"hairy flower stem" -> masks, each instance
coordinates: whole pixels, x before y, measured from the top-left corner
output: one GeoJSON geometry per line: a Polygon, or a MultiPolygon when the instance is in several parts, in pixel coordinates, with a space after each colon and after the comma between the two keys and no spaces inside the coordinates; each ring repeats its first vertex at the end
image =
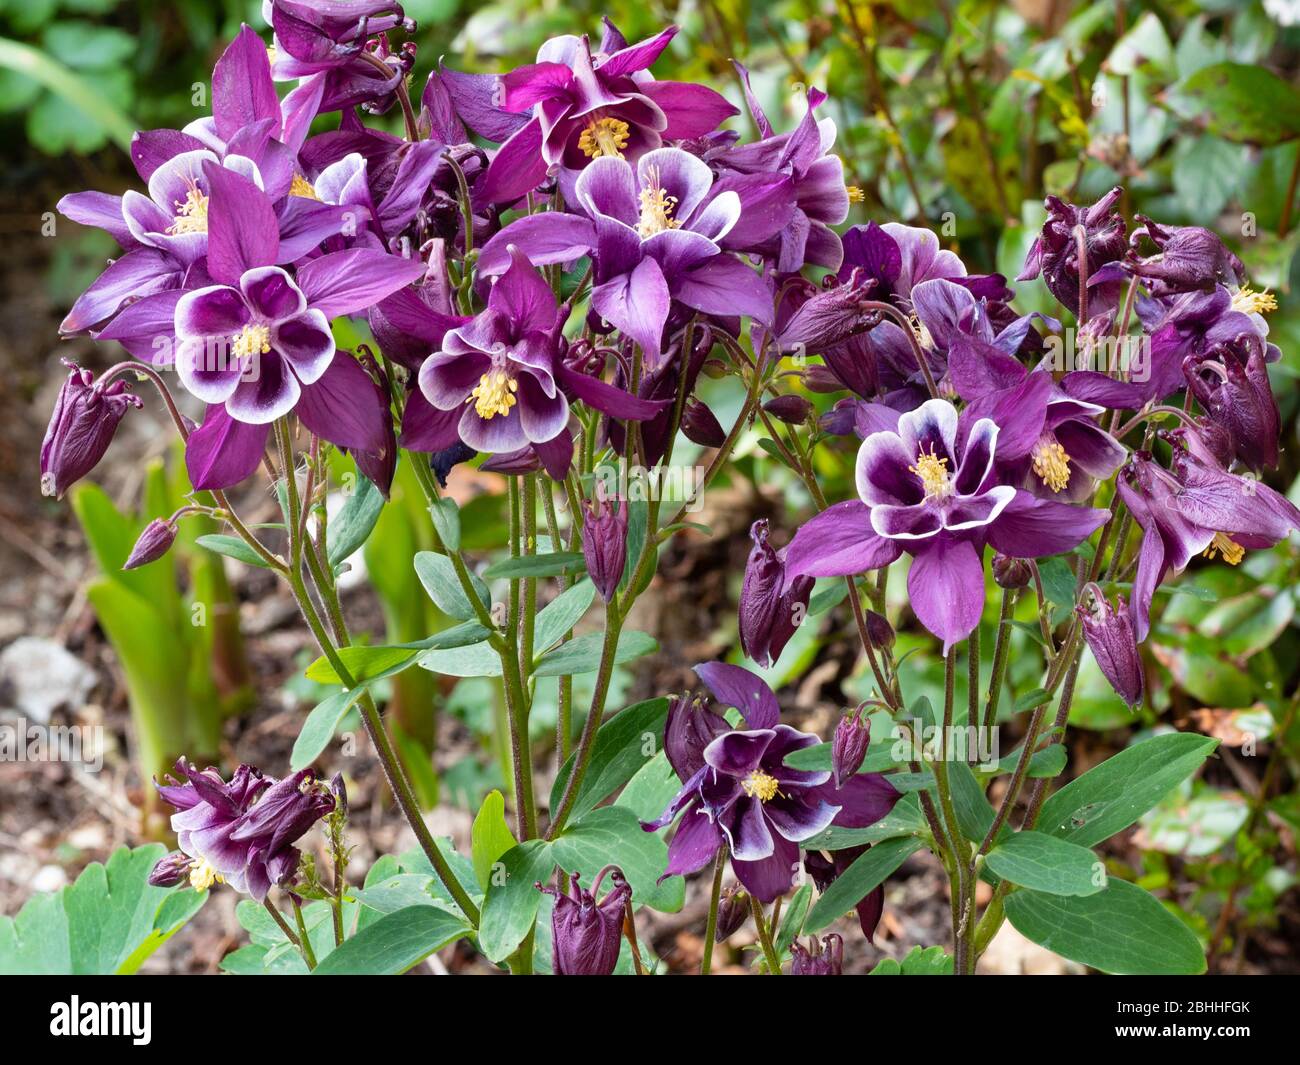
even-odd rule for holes
{"type": "Polygon", "coordinates": [[[752,915],[754,920],[767,966],[768,975],[782,975],[779,959],[773,941],[770,928],[764,917],[762,905],[756,895],[749,894],[752,915]]]}
{"type": "Polygon", "coordinates": [[[973,930],[973,886],[968,883],[972,875],[969,850],[960,829],[953,803],[948,770],[949,747],[948,740],[953,724],[955,680],[955,648],[945,656],[945,697],[939,755],[932,763],[940,805],[951,846],[957,875],[956,891],[950,893],[955,954],[955,970],[957,974],[966,974],[968,970],[969,940],[973,930]]]}
{"type": "Polygon", "coordinates": [[[997,635],[995,641],[991,681],[982,724],[986,730],[996,727],[1000,701],[1009,659],[1011,643],[1011,623],[1018,594],[1017,589],[1004,589],[1001,604],[997,635]]]}
{"type": "Polygon", "coordinates": [[[290,899],[298,932],[299,943],[304,960],[309,970],[315,970],[317,962],[303,916],[301,907],[296,897],[290,895],[290,899]]]}
{"type": "MultiPolygon", "coordinates": [[[[416,118],[406,85],[406,80],[404,76],[394,92],[402,111],[405,128],[406,140],[413,142],[420,139],[416,118]]],[[[356,55],[369,63],[385,78],[392,77],[393,69],[379,57],[363,47],[356,55]]]]}
{"type": "Polygon", "coordinates": [[[892,319],[904,333],[909,343],[915,360],[921,372],[931,398],[940,398],[940,393],[927,360],[910,321],[899,309],[887,302],[868,300],[861,302],[858,306],[864,312],[874,311],[892,319]]]}
{"type": "Polygon", "coordinates": [[[707,977],[710,973],[717,929],[718,914],[725,863],[725,851],[720,849],[714,863],[714,871],[708,912],[706,922],[700,971],[700,975],[707,977]]]}

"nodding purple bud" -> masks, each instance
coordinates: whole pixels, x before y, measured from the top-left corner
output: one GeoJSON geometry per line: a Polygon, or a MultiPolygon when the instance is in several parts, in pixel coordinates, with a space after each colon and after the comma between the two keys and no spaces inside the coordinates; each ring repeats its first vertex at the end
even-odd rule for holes
{"type": "Polygon", "coordinates": [[[713,711],[704,697],[687,694],[671,698],[665,728],[665,752],[670,765],[684,783],[705,766],[703,751],[715,738],[730,730],[725,718],[713,711]]]}
{"type": "Polygon", "coordinates": [[[750,914],[752,909],[748,894],[740,887],[732,886],[723,890],[719,900],[714,938],[715,943],[721,943],[738,931],[750,914]]]}
{"type": "Polygon", "coordinates": [[[176,886],[188,877],[192,863],[192,858],[178,851],[169,854],[160,859],[149,874],[148,881],[151,886],[168,888],[176,886]]]}
{"type": "Polygon", "coordinates": [[[765,667],[778,657],[806,615],[809,598],[814,581],[812,577],[800,576],[787,581],[783,552],[779,553],[768,544],[768,521],[761,519],[752,525],[750,533],[753,544],[747,563],[739,603],[739,635],[745,654],[765,667]]]}
{"type": "Polygon", "coordinates": [[[1081,603],[1076,609],[1082,621],[1084,637],[1098,665],[1114,689],[1131,708],[1142,702],[1144,686],[1144,675],[1130,612],[1122,595],[1117,597],[1117,603],[1114,609],[1094,583],[1086,587],[1091,591],[1095,608],[1091,610],[1081,603]]]}
{"type": "Polygon", "coordinates": [[[832,772],[836,788],[842,788],[857,772],[864,762],[870,743],[870,721],[862,714],[865,706],[861,705],[854,710],[843,715],[837,724],[832,741],[832,772]]]}
{"type": "Polygon", "coordinates": [[[865,613],[865,622],[868,636],[874,646],[886,649],[891,649],[895,643],[896,635],[895,630],[886,617],[878,612],[868,609],[865,613]]]}
{"type": "Polygon", "coordinates": [[[823,937],[819,945],[816,937],[810,937],[807,949],[796,939],[791,945],[792,961],[789,975],[842,975],[843,941],[839,935],[832,933],[823,937]]]}
{"type": "Polygon", "coordinates": [[[1055,196],[1048,196],[1045,202],[1047,217],[1040,235],[1031,246],[1023,270],[1016,280],[1029,280],[1041,274],[1050,292],[1073,313],[1078,313],[1079,273],[1079,251],[1075,231],[1077,226],[1083,229],[1087,277],[1092,279],[1103,266],[1120,260],[1127,250],[1126,225],[1117,208],[1123,190],[1116,187],[1091,206],[1081,207],[1066,202],[1055,196]]]}
{"type": "Polygon", "coordinates": [[[113,438],[119,423],[129,407],[142,407],[140,398],[129,392],[125,379],[115,379],[106,387],[95,387],[93,374],[65,360],[70,372],[59,393],[40,451],[41,487],[43,495],[61,498],[67,488],[90,472],[102,458],[113,438]]]}
{"type": "Polygon", "coordinates": [[[580,887],[578,872],[572,874],[568,894],[536,884],[537,889],[554,896],[556,900],[552,912],[552,946],[553,968],[556,975],[611,976],[617,963],[626,902],[630,899],[632,891],[620,869],[611,866],[598,875],[590,891],[580,887]],[[606,872],[615,886],[598,902],[595,895],[606,872]]]}
{"type": "Polygon", "coordinates": [[[1136,257],[1131,251],[1127,265],[1130,271],[1144,280],[1155,297],[1176,293],[1210,290],[1216,285],[1236,286],[1245,278],[1244,267],[1240,259],[1228,249],[1217,235],[1205,228],[1194,226],[1162,226],[1139,214],[1134,217],[1139,226],[1131,235],[1129,241],[1131,249],[1136,249],[1144,236],[1157,246],[1159,254],[1146,258],[1136,257]]]}
{"type": "Polygon", "coordinates": [[[696,397],[692,396],[687,399],[683,408],[681,420],[681,430],[688,440],[705,447],[717,448],[722,446],[726,438],[726,433],[711,409],[696,397]]]}
{"type": "Polygon", "coordinates": [[[843,390],[845,386],[834,372],[827,365],[817,364],[810,364],[802,371],[802,380],[805,387],[814,392],[823,394],[832,393],[843,390]]]}
{"type": "Polygon", "coordinates": [[[721,379],[727,377],[730,372],[726,363],[718,359],[711,358],[704,362],[701,371],[705,376],[711,379],[721,379]]]}
{"type": "Polygon", "coordinates": [[[623,576],[626,562],[628,516],[626,503],[620,500],[612,504],[607,500],[598,499],[593,505],[589,500],[586,504],[587,515],[582,528],[582,548],[590,578],[606,602],[611,601],[623,576]]]}
{"type": "Polygon", "coordinates": [[[1220,344],[1203,354],[1188,357],[1183,364],[1184,374],[1191,390],[1206,412],[1209,420],[1226,430],[1235,457],[1256,472],[1277,466],[1280,429],[1280,413],[1270,385],[1262,344],[1243,338],[1220,344]]]}
{"type": "Polygon", "coordinates": [[[172,521],[163,519],[153,519],[144,529],[122,567],[123,570],[130,570],[153,562],[164,556],[170,549],[177,535],[177,527],[172,521]]]}
{"type": "Polygon", "coordinates": [[[330,782],[329,788],[335,799],[335,809],[346,818],[348,811],[348,797],[345,782],[342,773],[336,773],[330,782]]]}
{"type": "Polygon", "coordinates": [[[992,569],[995,581],[999,587],[1011,590],[1021,589],[1027,586],[1032,579],[1032,571],[1028,562],[1024,559],[1016,558],[999,553],[993,558],[992,569]]]}
{"type": "Polygon", "coordinates": [[[793,425],[800,425],[806,422],[814,409],[810,401],[803,397],[792,394],[786,394],[772,399],[764,404],[763,408],[767,413],[780,420],[793,425]]]}

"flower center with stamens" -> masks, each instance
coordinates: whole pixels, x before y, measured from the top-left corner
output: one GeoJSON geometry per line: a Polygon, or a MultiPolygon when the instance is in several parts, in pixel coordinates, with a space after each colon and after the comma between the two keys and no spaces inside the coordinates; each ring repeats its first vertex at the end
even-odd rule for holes
{"type": "Polygon", "coordinates": [[[208,198],[191,179],[187,179],[189,185],[185,201],[175,201],[176,217],[172,224],[168,227],[167,232],[172,235],[195,233],[206,233],[208,229],[208,198]]]}
{"type": "Polygon", "coordinates": [[[846,185],[846,193],[850,204],[865,202],[865,195],[860,186],[854,185],[846,185]]]}
{"type": "Polygon", "coordinates": [[[932,349],[934,346],[932,335],[928,329],[915,313],[911,313],[910,320],[912,330],[920,346],[927,349],[932,349]]]}
{"type": "Polygon", "coordinates": [[[621,158],[628,145],[630,132],[628,123],[608,116],[590,121],[580,135],[578,143],[579,148],[588,158],[608,157],[621,158]]]}
{"type": "Polygon", "coordinates": [[[1232,295],[1231,309],[1246,314],[1263,313],[1277,310],[1278,306],[1276,298],[1267,290],[1257,291],[1252,290],[1249,285],[1245,285],[1232,295]]]}
{"type": "Polygon", "coordinates": [[[215,883],[224,883],[224,879],[210,863],[205,858],[197,858],[190,864],[189,881],[192,888],[196,891],[205,891],[215,883]]]}
{"type": "Polygon", "coordinates": [[[1204,557],[1212,559],[1218,554],[1227,563],[1234,566],[1239,564],[1244,559],[1245,549],[1224,532],[1216,532],[1212,541],[1203,553],[1204,557]]]}
{"type": "Polygon", "coordinates": [[[270,349],[269,339],[270,331],[266,325],[250,324],[244,326],[240,333],[232,341],[232,355],[237,358],[269,353],[270,349]]]}
{"type": "Polygon", "coordinates": [[[909,467],[909,471],[915,474],[920,480],[924,489],[926,499],[942,499],[951,493],[950,473],[947,469],[948,458],[937,456],[932,443],[930,452],[922,452],[918,454],[916,464],[909,467]]]}
{"type": "Polygon", "coordinates": [[[669,195],[664,188],[660,187],[657,172],[652,171],[649,175],[649,185],[640,192],[641,211],[637,229],[641,237],[646,238],[665,230],[679,228],[682,223],[671,216],[678,202],[677,197],[669,195]]]}
{"type": "Polygon", "coordinates": [[[1058,494],[1066,487],[1070,479],[1070,457],[1060,443],[1052,436],[1044,434],[1035,445],[1032,451],[1032,468],[1045,485],[1058,494]]]}
{"type": "Polygon", "coordinates": [[[301,174],[295,173],[292,179],[289,195],[316,200],[320,201],[320,197],[313,185],[301,174]]]}
{"type": "Polygon", "coordinates": [[[778,780],[760,769],[755,769],[740,784],[748,797],[756,797],[763,803],[769,802],[780,793],[778,780]]]}
{"type": "Polygon", "coordinates": [[[482,375],[479,384],[473,389],[467,402],[474,401],[476,414],[488,421],[498,415],[506,416],[517,401],[516,395],[518,388],[517,381],[502,370],[493,370],[482,375]]]}

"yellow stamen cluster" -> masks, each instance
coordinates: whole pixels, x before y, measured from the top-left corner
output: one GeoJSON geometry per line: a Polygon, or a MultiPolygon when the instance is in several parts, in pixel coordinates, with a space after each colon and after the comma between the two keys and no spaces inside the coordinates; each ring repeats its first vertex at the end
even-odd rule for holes
{"type": "Polygon", "coordinates": [[[320,201],[320,197],[313,185],[302,175],[295,173],[292,179],[289,195],[316,200],[320,201]]]}
{"type": "Polygon", "coordinates": [[[467,402],[474,401],[476,414],[488,421],[497,415],[506,416],[517,401],[516,395],[518,388],[517,381],[500,370],[494,370],[481,376],[479,385],[474,388],[467,402]]]}
{"type": "Polygon", "coordinates": [[[777,779],[759,769],[754,769],[740,784],[748,797],[757,797],[761,802],[765,803],[770,801],[779,794],[779,783],[777,779]]]}
{"type": "Polygon", "coordinates": [[[909,471],[916,475],[922,483],[927,499],[945,497],[950,491],[949,473],[947,469],[947,457],[938,457],[932,444],[930,453],[923,452],[919,454],[915,465],[909,467],[909,471]]]}
{"type": "Polygon", "coordinates": [[[193,233],[206,233],[208,229],[208,198],[191,180],[185,201],[175,202],[176,214],[175,219],[166,232],[173,235],[193,233]]]}
{"type": "Polygon", "coordinates": [[[847,197],[850,204],[861,203],[865,201],[865,195],[861,187],[856,185],[847,185],[846,188],[847,197]]]}
{"type": "Polygon", "coordinates": [[[192,888],[196,891],[205,891],[215,883],[224,883],[224,879],[206,859],[198,858],[191,863],[189,875],[189,881],[192,888]]]}
{"type": "Polygon", "coordinates": [[[1204,557],[1212,559],[1218,554],[1230,565],[1238,565],[1244,557],[1245,549],[1224,532],[1216,532],[1212,542],[1203,553],[1204,557]]]}
{"type": "Polygon", "coordinates": [[[248,324],[241,331],[232,341],[232,355],[237,358],[269,353],[270,349],[269,339],[270,331],[266,325],[248,324]]]}
{"type": "Polygon", "coordinates": [[[1267,290],[1259,291],[1252,290],[1249,285],[1245,285],[1232,295],[1231,309],[1237,311],[1248,314],[1269,312],[1277,310],[1278,306],[1276,298],[1267,290]]]}
{"type": "Polygon", "coordinates": [[[1035,445],[1032,451],[1032,467],[1035,473],[1051,491],[1058,493],[1066,487],[1071,477],[1070,457],[1060,443],[1050,436],[1043,436],[1035,445]]]}
{"type": "Polygon", "coordinates": [[[637,229],[641,237],[646,238],[663,231],[681,227],[681,222],[671,217],[678,202],[677,197],[669,195],[666,190],[659,186],[657,173],[650,173],[648,186],[640,192],[641,211],[637,229]]]}
{"type": "Polygon", "coordinates": [[[588,158],[607,157],[621,158],[628,145],[630,129],[627,123],[616,118],[602,117],[590,121],[580,135],[578,143],[579,148],[588,158]]]}

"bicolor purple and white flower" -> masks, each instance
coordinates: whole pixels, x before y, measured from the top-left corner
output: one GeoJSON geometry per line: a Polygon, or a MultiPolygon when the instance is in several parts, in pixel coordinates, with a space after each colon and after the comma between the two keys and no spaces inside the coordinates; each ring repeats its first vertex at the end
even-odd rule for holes
{"type": "Polygon", "coordinates": [[[786,551],[787,580],[797,575],[840,576],[860,573],[889,564],[905,552],[913,556],[908,579],[910,602],[921,624],[944,641],[945,653],[978,624],[984,601],[983,549],[987,544],[1012,557],[1034,558],[1069,551],[1107,520],[1110,511],[1079,507],[1039,498],[1000,481],[996,465],[1000,426],[987,417],[960,424],[957,410],[945,400],[932,400],[897,418],[897,429],[874,432],[863,441],[857,458],[856,479],[859,499],[835,504],[799,529],[786,551]]]}

